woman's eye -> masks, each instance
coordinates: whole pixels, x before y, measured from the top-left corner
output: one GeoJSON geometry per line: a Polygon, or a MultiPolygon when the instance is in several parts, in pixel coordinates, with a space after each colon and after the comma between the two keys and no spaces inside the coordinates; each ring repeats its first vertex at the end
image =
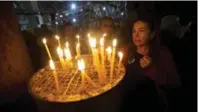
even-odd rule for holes
{"type": "Polygon", "coordinates": [[[144,29],[141,29],[140,32],[144,32],[144,29]]]}

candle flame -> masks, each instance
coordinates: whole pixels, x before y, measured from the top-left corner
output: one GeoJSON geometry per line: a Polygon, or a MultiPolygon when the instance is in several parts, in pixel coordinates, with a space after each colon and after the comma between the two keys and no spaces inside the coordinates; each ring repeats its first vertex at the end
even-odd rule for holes
{"type": "Polygon", "coordinates": [[[59,47],[57,47],[57,52],[60,57],[63,57],[63,52],[61,48],[59,47]]]}
{"type": "Polygon", "coordinates": [[[96,48],[96,38],[89,38],[89,41],[91,48],[96,48]]]}
{"type": "Polygon", "coordinates": [[[123,57],[123,53],[122,52],[118,52],[118,56],[120,57],[121,60],[123,57]]]}
{"type": "Polygon", "coordinates": [[[106,50],[108,54],[111,54],[112,52],[112,50],[110,46],[106,49],[106,50]]]}
{"type": "Polygon", "coordinates": [[[57,35],[55,35],[55,38],[58,40],[61,38],[57,35]]]}
{"type": "Polygon", "coordinates": [[[103,36],[100,40],[100,45],[103,46],[104,46],[104,38],[103,36]]]}
{"type": "Polygon", "coordinates": [[[46,44],[46,42],[47,42],[45,38],[43,38],[43,43],[46,44]]]}
{"type": "Polygon", "coordinates": [[[69,49],[69,44],[67,40],[65,44],[67,49],[68,47],[69,49]]]}
{"type": "Polygon", "coordinates": [[[113,47],[116,47],[117,43],[117,40],[115,38],[113,41],[113,47]]]}
{"type": "Polygon", "coordinates": [[[55,66],[53,60],[49,60],[50,68],[53,70],[55,70],[55,66]]]}
{"type": "Polygon", "coordinates": [[[104,32],[103,37],[107,36],[106,32],[105,34],[104,32]]]}
{"type": "Polygon", "coordinates": [[[88,34],[88,38],[92,37],[91,36],[89,32],[88,34]]]}
{"type": "Polygon", "coordinates": [[[79,60],[78,61],[78,68],[81,72],[82,71],[85,69],[85,64],[83,59],[79,60]]]}
{"type": "Polygon", "coordinates": [[[64,48],[65,54],[65,56],[67,60],[70,60],[71,58],[71,54],[69,49],[67,47],[65,50],[64,48]]]}
{"type": "Polygon", "coordinates": [[[76,35],[76,38],[79,39],[81,37],[78,35],[76,35]]]}

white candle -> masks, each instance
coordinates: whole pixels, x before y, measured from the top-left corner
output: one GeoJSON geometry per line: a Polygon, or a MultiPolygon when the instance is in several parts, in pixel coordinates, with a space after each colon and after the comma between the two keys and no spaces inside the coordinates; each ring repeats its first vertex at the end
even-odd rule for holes
{"type": "Polygon", "coordinates": [[[44,37],[43,39],[43,42],[48,55],[50,60],[52,59],[52,57],[50,53],[49,49],[46,43],[47,43],[47,41],[44,37]]]}
{"type": "Polygon", "coordinates": [[[112,48],[110,46],[106,49],[107,55],[107,59],[110,63],[111,58],[112,48]]]}
{"type": "Polygon", "coordinates": [[[110,84],[112,82],[113,76],[114,67],[115,55],[116,50],[117,40],[115,38],[113,41],[113,51],[111,60],[110,73],[110,84]]]}
{"type": "Polygon", "coordinates": [[[100,40],[100,44],[101,48],[100,46],[101,54],[100,52],[101,56],[101,68],[102,66],[101,71],[102,78],[105,82],[106,79],[105,68],[104,64],[105,66],[104,62],[105,58],[104,53],[104,38],[103,36],[100,40]]]}
{"type": "Polygon", "coordinates": [[[98,73],[99,79],[101,83],[103,82],[104,78],[104,77],[101,73],[100,69],[101,69],[98,55],[98,51],[96,47],[96,38],[89,38],[90,45],[92,50],[93,60],[94,65],[96,66],[96,70],[98,73]]]}
{"type": "Polygon", "coordinates": [[[77,58],[80,58],[80,51],[81,53],[80,48],[80,44],[79,41],[76,45],[76,48],[77,58]]]}
{"type": "Polygon", "coordinates": [[[100,40],[100,44],[101,48],[100,46],[101,50],[100,48],[101,52],[101,62],[103,67],[104,65],[104,38],[103,36],[100,40]]]}
{"type": "Polygon", "coordinates": [[[79,40],[80,36],[78,35],[76,35],[77,40],[78,38],[78,44],[80,41],[79,40]]]}
{"type": "Polygon", "coordinates": [[[53,60],[50,59],[49,63],[50,67],[51,71],[52,70],[54,78],[56,88],[59,93],[59,85],[58,78],[57,74],[55,70],[55,66],[53,60]]]}
{"type": "Polygon", "coordinates": [[[81,87],[84,87],[84,82],[86,78],[87,80],[91,85],[92,83],[92,86],[96,87],[96,85],[86,73],[85,70],[85,64],[83,59],[79,60],[78,61],[77,66],[78,64],[78,68],[81,72],[81,74],[82,82],[81,87]]]}
{"type": "Polygon", "coordinates": [[[57,47],[57,53],[59,57],[62,67],[64,67],[64,64],[63,53],[62,49],[59,47],[57,47]]]}

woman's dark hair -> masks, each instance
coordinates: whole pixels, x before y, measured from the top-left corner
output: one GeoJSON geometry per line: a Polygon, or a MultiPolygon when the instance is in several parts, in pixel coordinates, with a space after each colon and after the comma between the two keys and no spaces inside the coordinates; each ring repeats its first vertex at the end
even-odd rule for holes
{"type": "MultiPolygon", "coordinates": [[[[153,32],[155,34],[153,39],[151,40],[150,44],[151,52],[155,52],[156,53],[160,50],[158,49],[160,45],[160,40],[158,34],[158,30],[157,30],[158,28],[157,21],[154,20],[154,19],[147,17],[139,17],[139,18],[131,22],[130,29],[130,33],[132,37],[132,31],[133,26],[136,22],[141,21],[147,24],[151,32],[153,32]]],[[[136,47],[133,43],[132,38],[131,36],[130,39],[131,41],[129,42],[132,42],[132,44],[129,45],[131,45],[129,50],[131,50],[128,52],[131,52],[131,56],[135,54],[136,50],[136,47]]]]}

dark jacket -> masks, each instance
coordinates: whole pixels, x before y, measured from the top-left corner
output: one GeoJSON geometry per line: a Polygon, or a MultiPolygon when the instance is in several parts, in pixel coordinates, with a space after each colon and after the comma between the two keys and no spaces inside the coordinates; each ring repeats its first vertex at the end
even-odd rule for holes
{"type": "MultiPolygon", "coordinates": [[[[160,47],[158,51],[156,50],[150,50],[152,51],[148,54],[152,59],[152,64],[149,66],[145,68],[141,68],[140,63],[140,59],[143,58],[143,55],[136,53],[132,55],[130,55],[130,50],[128,60],[126,67],[126,74],[123,80],[124,96],[124,102],[126,102],[126,100],[133,102],[134,108],[135,108],[140,111],[142,108],[142,111],[146,108],[151,111],[159,111],[160,107],[165,106],[167,105],[165,93],[165,89],[173,88],[177,87],[181,84],[180,79],[176,71],[176,69],[170,53],[168,49],[164,47],[160,47]]],[[[125,109],[131,106],[124,106],[125,109]]]]}

